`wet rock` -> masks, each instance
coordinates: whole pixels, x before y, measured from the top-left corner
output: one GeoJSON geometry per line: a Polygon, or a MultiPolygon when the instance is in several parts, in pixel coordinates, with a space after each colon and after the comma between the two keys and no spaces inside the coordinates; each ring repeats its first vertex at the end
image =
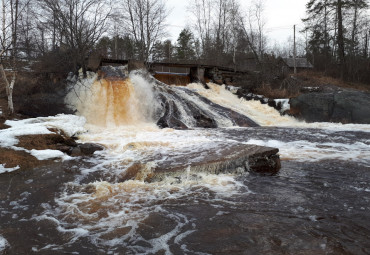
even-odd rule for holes
{"type": "Polygon", "coordinates": [[[70,156],[75,157],[83,156],[83,155],[80,148],[78,147],[73,147],[75,148],[70,148],[69,153],[70,156]]]}
{"type": "Polygon", "coordinates": [[[91,155],[95,153],[93,152],[100,151],[104,150],[104,147],[100,145],[91,143],[84,143],[86,144],[81,144],[77,146],[81,149],[81,152],[85,155],[91,155]]]}
{"type": "Polygon", "coordinates": [[[301,93],[307,93],[318,92],[322,92],[323,88],[322,90],[322,87],[302,87],[300,90],[301,93]]]}
{"type": "Polygon", "coordinates": [[[79,144],[75,147],[70,150],[70,155],[73,156],[89,156],[93,155],[96,151],[100,151],[104,150],[104,147],[98,144],[90,143],[87,143],[83,144],[79,144]]]}
{"type": "Polygon", "coordinates": [[[370,124],[370,93],[358,92],[348,92],[345,91],[341,92],[335,93],[334,97],[335,105],[331,119],[332,121],[357,123],[366,124],[370,124]]]}
{"type": "Polygon", "coordinates": [[[334,122],[349,123],[370,124],[370,93],[355,91],[335,91],[328,93],[312,93],[304,94],[290,100],[291,110],[291,114],[295,116],[303,119],[309,122],[334,122]]]}
{"type": "Polygon", "coordinates": [[[67,114],[71,114],[74,112],[68,109],[64,101],[64,96],[65,95],[61,96],[57,94],[41,93],[30,95],[25,98],[19,99],[15,99],[15,106],[18,113],[31,117],[42,117],[53,116],[62,113],[67,114]]]}
{"type": "Polygon", "coordinates": [[[221,106],[201,96],[195,92],[185,88],[171,87],[158,81],[156,81],[158,92],[158,99],[161,103],[160,115],[156,124],[160,127],[165,128],[185,129],[193,127],[211,128],[215,128],[219,127],[215,114],[237,126],[246,127],[255,127],[259,125],[247,117],[232,110],[221,106]],[[188,123],[190,119],[192,122],[190,126],[188,123]]]}
{"type": "Polygon", "coordinates": [[[281,109],[281,103],[278,107],[278,105],[274,99],[268,99],[268,103],[267,103],[269,106],[274,108],[280,111],[281,109]]]}
{"type": "Polygon", "coordinates": [[[128,74],[128,66],[126,65],[124,66],[117,67],[109,66],[102,66],[98,72],[99,78],[103,79],[101,78],[112,80],[119,80],[127,78],[128,74]]]}
{"type": "Polygon", "coordinates": [[[276,100],[271,98],[264,97],[263,95],[258,95],[251,93],[246,90],[240,89],[238,89],[236,93],[237,94],[239,98],[243,98],[248,101],[254,100],[256,101],[260,101],[261,104],[266,104],[271,107],[275,109],[281,113],[281,114],[285,114],[285,111],[282,111],[283,107],[282,102],[276,102],[276,100]]]}
{"type": "Polygon", "coordinates": [[[69,92],[67,88],[68,82],[65,74],[58,74],[59,78],[54,75],[46,73],[42,75],[40,74],[28,73],[26,74],[22,73],[21,78],[15,87],[14,94],[14,106],[16,112],[31,117],[42,117],[53,116],[62,113],[69,114],[74,113],[67,106],[64,101],[65,97],[69,92]]]}
{"type": "Polygon", "coordinates": [[[148,171],[148,168],[145,169],[146,173],[143,180],[150,182],[153,181],[160,180],[169,175],[181,178],[184,174],[197,173],[201,172],[214,174],[227,173],[239,173],[249,171],[262,174],[276,174],[279,170],[281,166],[277,148],[265,147],[256,145],[236,144],[220,144],[214,148],[210,148],[205,151],[199,150],[180,155],[170,155],[167,161],[158,163],[156,166],[148,171]],[[180,162],[187,162],[185,164],[180,162]]]}
{"type": "Polygon", "coordinates": [[[316,121],[320,122],[329,121],[331,117],[334,107],[334,95],[331,93],[310,93],[308,94],[303,94],[297,97],[290,100],[290,104],[292,112],[296,112],[300,113],[295,117],[299,117],[309,122],[316,122],[316,121]]]}

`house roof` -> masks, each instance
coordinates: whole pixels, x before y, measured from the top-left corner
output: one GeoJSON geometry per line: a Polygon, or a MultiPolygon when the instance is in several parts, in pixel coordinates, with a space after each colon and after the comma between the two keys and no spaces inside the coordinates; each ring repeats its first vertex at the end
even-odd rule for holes
{"type": "MultiPolygon", "coordinates": [[[[306,59],[308,58],[296,58],[296,67],[299,68],[313,68],[313,65],[306,59]]],[[[294,68],[294,58],[283,58],[283,60],[290,68],[294,68]]]]}

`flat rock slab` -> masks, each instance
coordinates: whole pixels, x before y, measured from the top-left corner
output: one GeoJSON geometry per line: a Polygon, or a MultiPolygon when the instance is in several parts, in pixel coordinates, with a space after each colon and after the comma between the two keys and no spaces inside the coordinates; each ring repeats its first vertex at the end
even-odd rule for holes
{"type": "Polygon", "coordinates": [[[214,142],[211,148],[203,149],[193,149],[193,151],[183,151],[178,154],[175,153],[165,154],[165,160],[157,161],[155,165],[141,164],[135,164],[125,172],[122,179],[141,179],[148,182],[159,181],[168,176],[179,177],[188,173],[208,173],[212,174],[229,173],[241,173],[249,171],[269,175],[276,174],[279,170],[281,166],[277,148],[266,147],[255,145],[236,143],[227,144],[214,142]]]}

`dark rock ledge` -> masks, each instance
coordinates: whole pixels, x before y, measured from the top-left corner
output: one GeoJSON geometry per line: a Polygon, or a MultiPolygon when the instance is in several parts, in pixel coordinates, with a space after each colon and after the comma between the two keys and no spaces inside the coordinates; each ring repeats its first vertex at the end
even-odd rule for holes
{"type": "Polygon", "coordinates": [[[271,175],[275,174],[280,170],[281,166],[277,148],[266,147],[255,145],[242,144],[222,145],[206,150],[198,150],[181,154],[168,155],[168,160],[162,161],[152,168],[145,164],[135,164],[126,171],[121,177],[121,181],[130,179],[143,180],[148,182],[159,181],[163,179],[167,176],[172,176],[177,178],[181,178],[188,174],[197,173],[209,173],[213,174],[228,173],[235,173],[252,172],[267,175],[271,175]]]}

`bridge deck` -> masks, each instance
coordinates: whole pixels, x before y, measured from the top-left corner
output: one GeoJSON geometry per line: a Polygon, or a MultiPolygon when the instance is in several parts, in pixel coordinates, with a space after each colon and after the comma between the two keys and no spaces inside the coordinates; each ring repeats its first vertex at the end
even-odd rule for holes
{"type": "MultiPolygon", "coordinates": [[[[160,66],[167,67],[191,68],[196,68],[213,69],[215,68],[224,73],[244,74],[248,74],[251,72],[247,71],[236,71],[232,68],[213,65],[207,65],[195,63],[187,63],[165,62],[144,62],[144,63],[147,67],[152,68],[160,66]]],[[[99,66],[106,64],[120,64],[125,65],[127,64],[131,61],[129,60],[112,59],[106,58],[102,58],[101,57],[99,66]]]]}

